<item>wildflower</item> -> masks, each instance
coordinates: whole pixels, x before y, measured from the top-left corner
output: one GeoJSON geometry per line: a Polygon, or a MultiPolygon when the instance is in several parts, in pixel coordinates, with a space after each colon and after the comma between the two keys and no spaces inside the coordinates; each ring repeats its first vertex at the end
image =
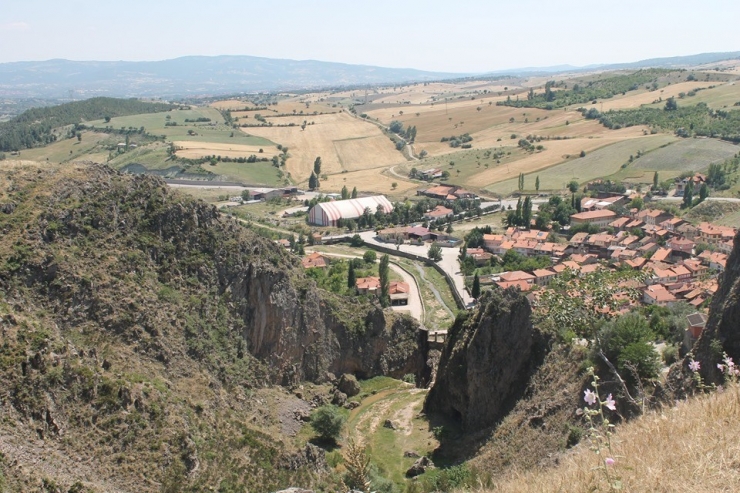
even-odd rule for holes
{"type": "Polygon", "coordinates": [[[597,398],[595,393],[589,389],[584,390],[584,400],[588,405],[592,405],[596,403],[597,398]]]}
{"type": "Polygon", "coordinates": [[[723,374],[725,371],[725,365],[718,363],[717,366],[717,367],[723,374]]]}
{"type": "Polygon", "coordinates": [[[615,464],[616,460],[610,457],[607,457],[605,460],[605,464],[608,466],[612,466],[615,464]]]}
{"type": "Polygon", "coordinates": [[[696,372],[700,370],[701,366],[700,367],[700,362],[693,360],[691,360],[688,366],[689,366],[689,368],[692,372],[696,372]]]}
{"type": "Polygon", "coordinates": [[[613,411],[615,411],[616,410],[615,401],[613,398],[611,392],[606,399],[604,403],[605,406],[609,409],[613,411]]]}

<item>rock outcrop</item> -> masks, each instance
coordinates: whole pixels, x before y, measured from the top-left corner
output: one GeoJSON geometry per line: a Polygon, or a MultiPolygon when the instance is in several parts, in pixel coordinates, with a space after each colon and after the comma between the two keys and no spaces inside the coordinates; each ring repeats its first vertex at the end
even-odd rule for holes
{"type": "Polygon", "coordinates": [[[728,259],[724,273],[720,276],[718,289],[713,298],[706,327],[692,350],[692,355],[684,360],[679,368],[675,368],[671,373],[672,384],[676,385],[679,370],[683,377],[683,381],[690,381],[688,366],[689,359],[695,359],[701,363],[701,374],[706,383],[718,383],[722,382],[722,376],[717,368],[717,363],[721,362],[722,356],[721,351],[725,351],[736,363],[740,363],[740,232],[734,238],[734,247],[728,259]],[[720,351],[718,343],[722,345],[720,351]]]}
{"type": "Polygon", "coordinates": [[[531,308],[526,298],[516,290],[510,290],[487,292],[481,297],[478,308],[467,318],[458,318],[449,333],[440,361],[436,381],[429,393],[424,405],[426,413],[440,413],[459,420],[466,431],[488,427],[499,421],[524,390],[531,367],[530,359],[534,342],[534,333],[531,320],[531,308]]]}

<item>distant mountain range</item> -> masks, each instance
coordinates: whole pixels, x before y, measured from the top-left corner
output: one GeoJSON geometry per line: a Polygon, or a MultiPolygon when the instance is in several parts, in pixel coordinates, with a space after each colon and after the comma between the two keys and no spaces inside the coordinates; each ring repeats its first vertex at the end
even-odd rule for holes
{"type": "Polygon", "coordinates": [[[202,96],[252,92],[308,89],[452,79],[474,76],[553,74],[564,72],[655,67],[683,67],[707,64],[729,59],[740,58],[740,52],[725,52],[652,59],[629,63],[580,67],[565,65],[549,67],[531,67],[477,74],[451,73],[380,67],[308,60],[302,61],[243,56],[191,56],[168,60],[147,62],[111,61],[73,61],[60,59],[35,62],[16,62],[0,64],[0,98],[68,98],[71,92],[75,99],[99,96],[132,97],[153,97],[202,96]]]}

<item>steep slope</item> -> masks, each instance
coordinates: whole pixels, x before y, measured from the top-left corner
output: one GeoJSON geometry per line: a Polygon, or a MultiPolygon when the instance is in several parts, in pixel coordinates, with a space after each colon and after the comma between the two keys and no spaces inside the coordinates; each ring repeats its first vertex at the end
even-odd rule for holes
{"type": "Polygon", "coordinates": [[[362,376],[420,373],[425,360],[418,350],[419,326],[408,317],[399,317],[355,300],[336,297],[317,289],[302,273],[295,258],[206,205],[170,191],[161,180],[150,177],[127,177],[101,166],[74,166],[67,169],[32,167],[0,170],[0,470],[13,491],[56,491],[54,484],[67,489],[78,480],[89,491],[199,491],[214,484],[222,491],[262,490],[283,485],[298,476],[304,485],[322,481],[321,469],[304,460],[286,459],[282,415],[270,403],[279,401],[295,407],[306,405],[269,384],[296,385],[305,380],[324,381],[328,372],[352,372],[362,376]]]}

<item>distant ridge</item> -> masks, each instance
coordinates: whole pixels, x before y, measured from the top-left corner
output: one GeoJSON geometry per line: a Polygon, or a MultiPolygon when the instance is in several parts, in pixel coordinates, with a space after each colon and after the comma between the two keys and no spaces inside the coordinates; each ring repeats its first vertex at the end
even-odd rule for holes
{"type": "Polygon", "coordinates": [[[740,51],[726,52],[705,53],[692,55],[646,59],[634,62],[611,64],[597,64],[579,67],[570,65],[562,65],[547,67],[529,67],[490,72],[490,75],[521,75],[552,74],[568,72],[579,72],[595,70],[616,70],[650,68],[681,68],[704,65],[732,59],[740,59],[740,51]]]}
{"type": "Polygon", "coordinates": [[[0,63],[0,98],[67,98],[71,90],[76,99],[100,96],[125,97],[169,97],[202,96],[269,91],[291,91],[332,87],[344,87],[456,79],[475,76],[551,74],[595,70],[637,69],[649,67],[678,68],[709,64],[725,60],[740,58],[740,51],[735,51],[649,59],[628,63],[581,66],[563,65],[547,67],[530,67],[489,72],[485,74],[434,72],[405,68],[391,68],[309,60],[292,60],[245,56],[188,56],[169,60],[141,62],[123,61],[74,61],[58,59],[33,62],[0,63]]]}
{"type": "Polygon", "coordinates": [[[308,60],[302,61],[245,56],[188,56],[169,60],[142,62],[120,61],[74,61],[58,59],[38,62],[17,62],[0,64],[0,97],[46,97],[53,98],[66,97],[71,89],[77,98],[100,96],[133,97],[165,97],[199,95],[215,95],[246,92],[310,89],[315,88],[447,79],[473,74],[445,73],[308,60]]]}

